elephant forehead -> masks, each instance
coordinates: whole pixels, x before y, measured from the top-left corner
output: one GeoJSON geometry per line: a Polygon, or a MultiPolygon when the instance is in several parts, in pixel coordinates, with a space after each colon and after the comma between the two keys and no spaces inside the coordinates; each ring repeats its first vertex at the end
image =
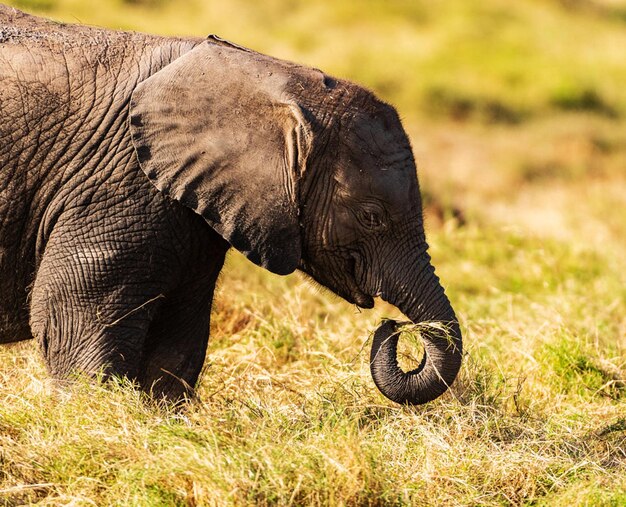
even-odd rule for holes
{"type": "Polygon", "coordinates": [[[403,207],[409,207],[419,199],[419,194],[415,169],[408,166],[404,166],[400,168],[391,168],[384,166],[371,166],[364,164],[350,164],[348,160],[348,164],[341,164],[336,172],[335,179],[339,186],[342,194],[351,196],[357,200],[373,198],[391,204],[403,207]]]}
{"type": "Polygon", "coordinates": [[[376,198],[391,204],[396,204],[404,208],[419,200],[416,167],[409,141],[396,112],[392,107],[381,102],[370,100],[369,106],[352,115],[343,118],[340,133],[340,148],[337,154],[337,164],[335,172],[335,179],[345,191],[357,198],[376,198]]]}
{"type": "Polygon", "coordinates": [[[396,150],[390,150],[387,144],[388,150],[383,151],[375,146],[360,146],[345,150],[339,153],[337,168],[335,174],[335,179],[343,187],[357,194],[369,194],[389,202],[404,202],[414,200],[417,193],[417,177],[415,163],[410,149],[396,145],[396,150]]]}
{"type": "Polygon", "coordinates": [[[386,202],[404,207],[409,206],[418,199],[418,193],[416,176],[414,171],[394,169],[388,170],[381,168],[369,178],[365,178],[370,180],[370,192],[386,202]]]}
{"type": "Polygon", "coordinates": [[[374,174],[378,171],[400,171],[410,174],[415,172],[415,164],[409,141],[399,121],[379,115],[375,117],[369,116],[359,116],[344,132],[344,136],[342,140],[343,148],[340,152],[344,159],[349,159],[350,163],[356,164],[362,169],[374,174]]]}

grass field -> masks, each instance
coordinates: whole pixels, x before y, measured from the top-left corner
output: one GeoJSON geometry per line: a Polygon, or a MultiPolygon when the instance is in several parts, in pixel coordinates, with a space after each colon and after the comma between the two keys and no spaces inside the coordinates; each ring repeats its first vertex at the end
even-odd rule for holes
{"type": "Polygon", "coordinates": [[[217,34],[270,54],[303,62],[366,85],[397,106],[411,136],[425,196],[428,235],[435,265],[461,321],[466,351],[463,369],[451,392],[424,407],[398,407],[380,396],[369,375],[369,336],[382,316],[396,316],[395,310],[379,302],[374,310],[362,311],[314,287],[298,274],[280,278],[255,267],[238,254],[230,254],[215,304],[209,353],[196,398],[181,410],[151,402],[125,381],[103,385],[79,379],[60,388],[50,382],[34,343],[0,347],[0,505],[479,505],[626,506],[626,59],[626,1],[614,0],[447,0],[249,1],[115,0],[95,3],[76,0],[19,0],[10,4],[57,19],[168,34],[217,34]]]}

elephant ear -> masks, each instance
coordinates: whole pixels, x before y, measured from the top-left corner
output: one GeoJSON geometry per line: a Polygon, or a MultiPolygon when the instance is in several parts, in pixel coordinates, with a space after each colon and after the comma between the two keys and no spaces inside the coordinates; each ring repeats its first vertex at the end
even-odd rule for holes
{"type": "Polygon", "coordinates": [[[253,262],[277,274],[288,274],[296,268],[301,256],[301,245],[297,185],[305,164],[310,135],[299,108],[286,92],[286,87],[296,66],[226,44],[206,40],[138,85],[132,95],[130,107],[130,131],[141,169],[159,190],[200,214],[212,228],[253,262]]]}

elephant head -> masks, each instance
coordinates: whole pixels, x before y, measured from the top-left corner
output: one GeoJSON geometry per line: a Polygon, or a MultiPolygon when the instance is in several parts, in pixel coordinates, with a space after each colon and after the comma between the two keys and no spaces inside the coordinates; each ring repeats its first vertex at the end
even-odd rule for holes
{"type": "Polygon", "coordinates": [[[370,367],[374,381],[383,394],[397,403],[426,403],[443,393],[451,385],[461,365],[461,336],[456,317],[431,264],[424,235],[420,194],[412,151],[396,111],[363,88],[346,81],[332,79],[319,71],[278,60],[211,38],[139,84],[131,100],[130,130],[141,168],[158,189],[199,213],[218,233],[253,262],[277,274],[287,274],[298,268],[343,298],[363,308],[372,308],[376,295],[389,302],[415,323],[430,321],[439,322],[422,333],[426,350],[420,367],[404,373],[395,358],[398,336],[395,321],[385,321],[374,335],[370,367]]]}

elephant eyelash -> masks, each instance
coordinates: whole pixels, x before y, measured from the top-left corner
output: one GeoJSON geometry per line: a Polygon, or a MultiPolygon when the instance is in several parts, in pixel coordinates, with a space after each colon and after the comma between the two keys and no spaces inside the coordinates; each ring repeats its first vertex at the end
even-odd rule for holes
{"type": "Polygon", "coordinates": [[[369,226],[372,228],[379,227],[382,225],[382,221],[380,217],[374,213],[370,213],[369,216],[369,226]]]}
{"type": "Polygon", "coordinates": [[[385,228],[385,222],[383,219],[382,214],[376,212],[370,209],[362,209],[357,212],[357,218],[362,225],[366,228],[372,230],[376,230],[385,228]]]}

